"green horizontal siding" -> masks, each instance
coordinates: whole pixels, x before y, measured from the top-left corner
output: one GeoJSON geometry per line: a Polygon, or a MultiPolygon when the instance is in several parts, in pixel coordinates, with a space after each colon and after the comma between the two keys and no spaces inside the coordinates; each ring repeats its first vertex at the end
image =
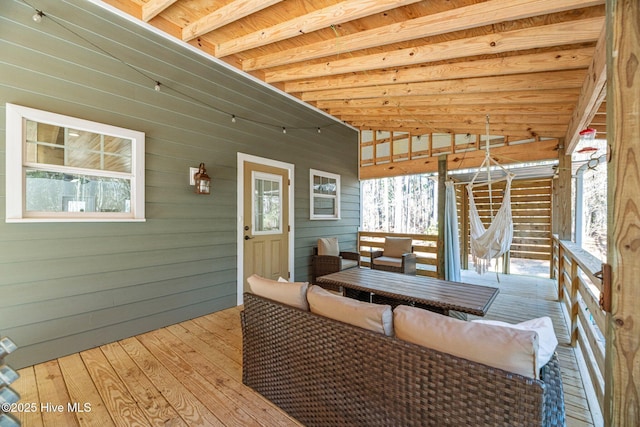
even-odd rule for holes
{"type": "Polygon", "coordinates": [[[344,249],[354,249],[359,219],[359,185],[357,177],[357,132],[335,121],[198,54],[83,0],[34,1],[30,3],[108,52],[163,83],[161,92],[153,90],[153,82],[45,18],[39,25],[32,21],[33,10],[20,0],[5,0],[0,11],[0,213],[5,216],[5,103],[11,103],[146,132],[146,223],[0,223],[0,335],[9,335],[21,348],[8,359],[16,369],[236,305],[237,152],[295,164],[295,279],[310,277],[310,255],[318,236],[338,236],[344,249]],[[309,172],[310,168],[342,175],[342,221],[309,221],[309,172]],[[188,168],[196,166],[204,161],[213,184],[211,196],[196,196],[188,183],[188,168]],[[267,126],[243,120],[242,116],[277,126],[267,126]],[[227,112],[239,116],[235,124],[227,112]],[[288,127],[286,136],[279,125],[288,127]]]}

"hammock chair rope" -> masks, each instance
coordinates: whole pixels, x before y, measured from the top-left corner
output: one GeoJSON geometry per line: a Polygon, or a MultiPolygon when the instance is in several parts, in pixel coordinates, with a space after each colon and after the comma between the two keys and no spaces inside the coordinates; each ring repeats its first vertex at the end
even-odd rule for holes
{"type": "Polygon", "coordinates": [[[476,271],[480,274],[485,273],[491,266],[491,260],[500,257],[510,249],[513,237],[513,223],[510,198],[511,183],[514,175],[496,161],[492,159],[490,155],[489,118],[487,114],[486,129],[486,153],[485,158],[478,171],[467,186],[467,190],[469,198],[469,212],[472,258],[476,271]],[[486,229],[478,213],[473,194],[473,187],[488,185],[489,195],[489,204],[491,219],[491,224],[486,229]],[[502,181],[506,181],[505,189],[501,206],[494,217],[493,212],[491,169],[492,163],[501,168],[507,176],[493,181],[495,183],[502,181]],[[486,165],[487,181],[480,183],[475,182],[478,176],[486,165]]]}

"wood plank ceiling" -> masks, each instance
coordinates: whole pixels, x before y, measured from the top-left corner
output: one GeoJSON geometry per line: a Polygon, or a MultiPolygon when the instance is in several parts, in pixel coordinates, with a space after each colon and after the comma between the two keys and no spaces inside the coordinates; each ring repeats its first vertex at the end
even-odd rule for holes
{"type": "Polygon", "coordinates": [[[591,124],[604,138],[604,33],[605,9],[603,0],[277,0],[104,0],[109,4],[260,79],[362,130],[408,131],[414,134],[434,133],[481,134],[485,132],[486,115],[490,114],[491,134],[504,136],[506,141],[547,138],[565,138],[571,151],[577,143],[577,132],[591,124]]]}

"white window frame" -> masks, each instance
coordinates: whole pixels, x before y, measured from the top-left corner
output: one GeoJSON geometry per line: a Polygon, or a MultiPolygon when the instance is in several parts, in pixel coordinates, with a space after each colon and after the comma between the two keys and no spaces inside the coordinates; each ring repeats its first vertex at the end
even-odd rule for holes
{"type": "Polygon", "coordinates": [[[145,221],[145,167],[144,163],[145,149],[145,133],[77,118],[7,103],[6,112],[6,222],[135,222],[145,221]],[[130,174],[114,173],[106,173],[90,169],[64,167],[65,171],[72,173],[124,177],[131,180],[131,212],[110,212],[82,213],[64,212],[32,213],[26,211],[26,152],[26,124],[27,120],[90,132],[128,139],[132,140],[132,162],[130,174]]]}
{"type": "Polygon", "coordinates": [[[310,169],[310,220],[341,220],[341,215],[340,198],[341,188],[340,175],[314,169],[310,169]],[[336,196],[317,194],[314,191],[314,177],[316,176],[323,177],[336,180],[336,196]],[[314,214],[314,202],[315,198],[330,198],[335,199],[335,212],[331,215],[314,214]]]}

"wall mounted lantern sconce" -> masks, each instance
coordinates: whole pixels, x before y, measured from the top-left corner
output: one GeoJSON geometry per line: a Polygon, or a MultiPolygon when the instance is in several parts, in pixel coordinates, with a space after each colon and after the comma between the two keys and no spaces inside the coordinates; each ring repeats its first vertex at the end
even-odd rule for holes
{"type": "Polygon", "coordinates": [[[195,185],[195,194],[210,194],[210,188],[211,178],[207,175],[204,163],[200,163],[199,168],[190,168],[190,175],[191,185],[195,185]]]}

